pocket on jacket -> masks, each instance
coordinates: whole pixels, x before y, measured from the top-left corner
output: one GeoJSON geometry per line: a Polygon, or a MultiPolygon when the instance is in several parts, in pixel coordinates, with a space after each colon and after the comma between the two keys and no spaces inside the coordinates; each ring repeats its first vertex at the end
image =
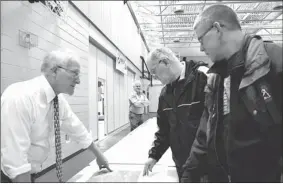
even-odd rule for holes
{"type": "Polygon", "coordinates": [[[266,131],[270,126],[274,124],[272,118],[268,112],[266,105],[264,101],[259,94],[259,93],[254,86],[250,86],[246,88],[242,96],[242,100],[243,100],[246,107],[251,115],[255,121],[259,123],[260,130],[262,133],[266,131]]]}

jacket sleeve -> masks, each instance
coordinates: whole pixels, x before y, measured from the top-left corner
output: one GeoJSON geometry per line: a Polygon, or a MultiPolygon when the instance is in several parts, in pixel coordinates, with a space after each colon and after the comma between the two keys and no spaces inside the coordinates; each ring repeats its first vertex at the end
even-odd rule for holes
{"type": "Polygon", "coordinates": [[[155,134],[155,140],[154,140],[152,148],[149,151],[149,157],[154,159],[158,161],[166,151],[169,147],[169,123],[163,111],[162,113],[161,103],[162,101],[160,96],[159,101],[159,103],[157,113],[157,120],[158,130],[155,134]]]}
{"type": "Polygon", "coordinates": [[[192,146],[189,158],[188,158],[183,166],[183,172],[184,170],[181,180],[181,182],[200,182],[200,177],[204,174],[207,163],[207,133],[207,129],[209,133],[209,127],[207,127],[208,113],[207,109],[205,106],[200,122],[200,124],[197,131],[195,139],[192,146]]]}

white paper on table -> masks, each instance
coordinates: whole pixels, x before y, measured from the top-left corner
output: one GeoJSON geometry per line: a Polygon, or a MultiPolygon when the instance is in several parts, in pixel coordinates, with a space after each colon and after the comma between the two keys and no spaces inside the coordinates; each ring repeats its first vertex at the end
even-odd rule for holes
{"type": "Polygon", "coordinates": [[[145,176],[143,176],[143,172],[142,171],[139,177],[137,182],[178,182],[175,177],[169,176],[168,173],[168,167],[166,166],[160,166],[158,167],[154,167],[152,170],[152,172],[149,171],[149,175],[145,176]]]}

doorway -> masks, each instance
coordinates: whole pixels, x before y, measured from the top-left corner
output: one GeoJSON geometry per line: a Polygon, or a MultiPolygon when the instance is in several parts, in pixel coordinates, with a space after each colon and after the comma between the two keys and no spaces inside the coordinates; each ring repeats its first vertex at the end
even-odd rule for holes
{"type": "Polygon", "coordinates": [[[97,95],[98,95],[97,99],[98,115],[98,139],[100,140],[104,138],[107,134],[107,130],[106,113],[106,87],[105,80],[100,78],[98,78],[97,95]]]}

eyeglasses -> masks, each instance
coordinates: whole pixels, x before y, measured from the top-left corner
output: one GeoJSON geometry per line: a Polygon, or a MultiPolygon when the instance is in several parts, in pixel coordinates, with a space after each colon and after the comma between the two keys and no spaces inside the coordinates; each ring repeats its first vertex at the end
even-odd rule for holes
{"type": "Polygon", "coordinates": [[[203,43],[202,44],[203,40],[202,41],[203,38],[214,26],[212,25],[210,28],[199,37],[198,38],[199,41],[202,45],[203,43]]]}
{"type": "Polygon", "coordinates": [[[74,78],[80,78],[81,73],[80,75],[80,73],[66,68],[59,65],[56,66],[59,68],[61,68],[65,70],[70,73],[72,73],[74,78]]]}

